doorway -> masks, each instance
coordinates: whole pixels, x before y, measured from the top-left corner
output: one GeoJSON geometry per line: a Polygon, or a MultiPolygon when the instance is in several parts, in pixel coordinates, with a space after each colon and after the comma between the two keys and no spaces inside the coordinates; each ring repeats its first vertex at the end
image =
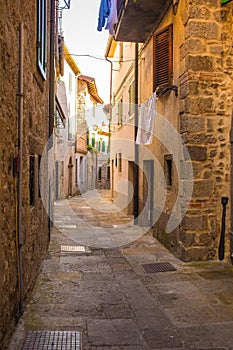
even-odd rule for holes
{"type": "Polygon", "coordinates": [[[143,222],[145,226],[151,226],[153,225],[154,215],[154,160],[144,160],[143,163],[143,193],[144,215],[143,222]]]}

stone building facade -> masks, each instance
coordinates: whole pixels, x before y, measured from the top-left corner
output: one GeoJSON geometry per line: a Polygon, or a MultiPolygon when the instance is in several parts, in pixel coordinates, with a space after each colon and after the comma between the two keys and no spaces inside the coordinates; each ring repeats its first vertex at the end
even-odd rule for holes
{"type": "MultiPolygon", "coordinates": [[[[42,199],[42,192],[39,187],[39,171],[44,149],[53,127],[53,115],[49,115],[54,103],[54,96],[49,101],[50,63],[50,30],[52,1],[9,1],[1,2],[0,21],[0,82],[1,109],[0,116],[1,129],[0,134],[0,157],[1,161],[0,182],[0,206],[1,210],[0,231],[0,242],[1,246],[0,265],[0,349],[6,348],[11,332],[22,313],[29,294],[33,286],[34,281],[40,270],[41,263],[46,253],[49,240],[49,229],[50,223],[47,213],[50,209],[44,207],[42,199]]],[[[46,182],[43,183],[44,193],[49,193],[46,176],[46,182]]],[[[45,198],[45,203],[49,204],[49,198],[45,198]]]]}
{"type": "MultiPolygon", "coordinates": [[[[142,104],[156,92],[156,116],[154,124],[154,136],[152,144],[138,146],[139,168],[139,182],[138,197],[139,215],[146,206],[149,196],[151,217],[156,217],[156,223],[152,224],[154,234],[163,244],[185,261],[214,259],[218,258],[218,250],[222,226],[223,210],[222,202],[227,197],[228,201],[226,209],[225,258],[230,260],[232,256],[232,172],[231,150],[232,118],[232,18],[233,3],[230,1],[223,6],[219,0],[195,0],[165,1],[163,4],[155,0],[153,22],[146,9],[151,5],[143,0],[129,3],[118,12],[120,18],[115,37],[110,39],[106,52],[107,57],[114,57],[114,62],[119,59],[118,67],[114,67],[118,72],[114,71],[113,90],[116,102],[122,102],[130,103],[130,86],[136,77],[138,81],[138,94],[134,99],[134,103],[142,104]],[[159,66],[159,52],[155,51],[160,39],[164,40],[165,33],[169,39],[165,59],[171,61],[166,84],[159,82],[159,74],[163,69],[163,56],[159,66]],[[181,204],[178,209],[179,217],[183,218],[171,232],[167,233],[167,224],[172,214],[177,198],[181,204]],[[174,129],[181,138],[177,138],[183,147],[169,147],[174,129]],[[193,193],[185,204],[187,194],[188,183],[193,193]],[[137,59],[138,67],[128,59],[128,56],[137,59]],[[151,30],[142,32],[142,20],[145,20],[144,27],[151,30]],[[165,183],[161,182],[160,171],[164,173],[165,183]],[[135,50],[138,44],[137,58],[135,50]],[[130,15],[134,12],[134,20],[130,15]],[[138,25],[135,19],[138,15],[138,25]],[[162,211],[159,204],[163,205],[162,211]]],[[[129,159],[129,149],[120,151],[124,169],[123,175],[131,182],[135,181],[132,159],[136,160],[133,148],[129,159]]],[[[124,129],[130,128],[130,122],[123,123],[117,129],[124,139],[124,129]]],[[[127,131],[127,138],[135,139],[135,128],[131,126],[131,131],[127,131]]],[[[148,224],[148,210],[144,211],[141,224],[148,224]]],[[[113,151],[111,163],[114,171],[115,153],[113,151]]],[[[124,195],[129,196],[129,188],[124,188],[124,195]]],[[[130,201],[129,208],[133,213],[135,209],[130,201]]],[[[117,187],[117,177],[113,184],[117,187]]]]}

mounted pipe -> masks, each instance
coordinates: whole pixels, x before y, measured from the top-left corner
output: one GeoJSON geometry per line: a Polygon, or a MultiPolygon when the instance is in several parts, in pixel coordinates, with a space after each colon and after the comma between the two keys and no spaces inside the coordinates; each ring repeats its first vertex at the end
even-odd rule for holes
{"type": "Polygon", "coordinates": [[[135,83],[135,99],[134,103],[135,105],[135,124],[134,128],[135,148],[135,153],[134,174],[134,225],[138,224],[139,206],[139,146],[136,142],[137,133],[138,127],[138,80],[138,62],[139,56],[138,47],[139,49],[138,43],[135,43],[135,77],[134,75],[135,83]]]}
{"type": "Polygon", "coordinates": [[[22,162],[23,130],[23,52],[24,34],[24,30],[23,25],[21,22],[19,25],[19,35],[18,40],[19,44],[18,65],[18,90],[17,94],[18,124],[17,126],[18,130],[18,139],[17,172],[17,246],[18,268],[18,280],[19,296],[18,317],[22,316],[23,310],[23,268],[22,245],[22,162]]]}

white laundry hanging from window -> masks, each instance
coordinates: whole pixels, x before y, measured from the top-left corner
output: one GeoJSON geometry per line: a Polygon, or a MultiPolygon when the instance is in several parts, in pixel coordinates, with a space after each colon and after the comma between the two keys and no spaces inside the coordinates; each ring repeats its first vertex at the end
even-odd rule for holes
{"type": "Polygon", "coordinates": [[[140,110],[139,120],[136,140],[136,144],[152,144],[153,138],[154,124],[154,120],[156,112],[156,92],[154,92],[152,96],[145,101],[145,103],[141,105],[140,110]]]}

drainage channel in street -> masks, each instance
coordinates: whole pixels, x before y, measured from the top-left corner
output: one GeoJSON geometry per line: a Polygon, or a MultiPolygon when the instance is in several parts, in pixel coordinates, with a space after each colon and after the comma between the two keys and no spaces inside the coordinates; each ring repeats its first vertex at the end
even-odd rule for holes
{"type": "Polygon", "coordinates": [[[77,331],[28,331],[26,336],[22,350],[42,350],[46,349],[61,350],[65,349],[66,350],[81,350],[81,333],[77,331]]]}

